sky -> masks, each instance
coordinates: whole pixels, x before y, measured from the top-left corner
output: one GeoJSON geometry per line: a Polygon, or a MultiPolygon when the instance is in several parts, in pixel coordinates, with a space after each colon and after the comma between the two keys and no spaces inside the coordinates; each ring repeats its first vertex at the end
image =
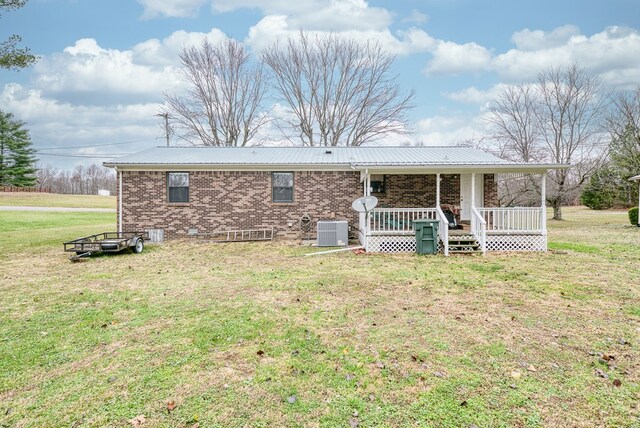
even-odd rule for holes
{"type": "MultiPolygon", "coordinates": [[[[0,70],[0,109],[13,113],[16,118],[27,123],[40,164],[64,169],[103,161],[166,143],[160,114],[163,110],[163,93],[184,91],[185,83],[180,79],[178,54],[184,46],[200,43],[204,36],[215,43],[227,37],[241,41],[255,54],[280,39],[285,39],[301,30],[317,33],[343,33],[356,39],[375,41],[396,58],[393,70],[402,89],[416,93],[407,136],[389,138],[388,144],[450,145],[482,136],[486,129],[485,117],[488,103],[509,84],[533,81],[539,72],[550,67],[565,67],[574,63],[599,76],[606,90],[628,90],[640,85],[640,0],[538,0],[534,1],[426,0],[116,0],[29,0],[24,8],[0,16],[0,42],[16,33],[40,60],[33,68],[16,71],[0,70]]],[[[278,99],[270,98],[267,105],[276,105],[278,99]]],[[[265,137],[270,140],[272,130],[267,129],[265,137]]]]}

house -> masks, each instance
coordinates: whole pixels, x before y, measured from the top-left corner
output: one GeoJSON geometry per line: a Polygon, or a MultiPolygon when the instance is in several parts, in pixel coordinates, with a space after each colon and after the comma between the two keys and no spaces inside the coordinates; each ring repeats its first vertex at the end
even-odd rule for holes
{"type": "Polygon", "coordinates": [[[115,168],[118,178],[118,230],[160,230],[167,239],[185,237],[195,233],[208,233],[219,230],[273,228],[277,237],[288,239],[315,238],[315,222],[322,220],[347,220],[353,237],[358,239],[369,251],[415,251],[415,241],[412,220],[426,218],[440,221],[439,248],[447,255],[450,249],[461,249],[454,240],[470,239],[479,251],[508,250],[546,251],[547,245],[545,194],[545,177],[549,169],[568,167],[564,165],[513,163],[477,149],[466,147],[158,147],[105,162],[105,166],[115,168]],[[537,174],[541,176],[542,193],[539,205],[534,207],[498,207],[496,178],[497,174],[537,174]],[[355,212],[350,205],[357,197],[375,195],[380,204],[367,214],[355,212]],[[446,216],[442,209],[445,204],[455,210],[459,221],[466,226],[463,231],[448,231],[446,216]]]}

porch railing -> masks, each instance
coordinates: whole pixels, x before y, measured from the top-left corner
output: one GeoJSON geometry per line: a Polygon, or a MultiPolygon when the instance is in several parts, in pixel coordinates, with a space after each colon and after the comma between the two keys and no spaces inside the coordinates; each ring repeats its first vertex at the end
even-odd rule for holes
{"type": "Polygon", "coordinates": [[[476,207],[472,207],[471,220],[471,232],[475,237],[479,244],[482,252],[484,255],[486,252],[486,243],[487,223],[480,213],[476,207]]]}
{"type": "Polygon", "coordinates": [[[438,219],[440,223],[439,225],[438,234],[443,246],[443,252],[445,256],[449,256],[449,241],[448,234],[449,220],[448,220],[440,206],[436,206],[436,214],[438,219]]]}
{"type": "Polygon", "coordinates": [[[505,207],[503,208],[476,208],[480,215],[485,220],[487,231],[491,233],[543,233],[546,229],[543,224],[542,208],[538,207],[505,207]]]}
{"type": "Polygon", "coordinates": [[[410,235],[414,234],[413,223],[414,220],[424,219],[437,220],[436,208],[376,208],[369,212],[369,226],[368,230],[370,235],[410,235]]]}

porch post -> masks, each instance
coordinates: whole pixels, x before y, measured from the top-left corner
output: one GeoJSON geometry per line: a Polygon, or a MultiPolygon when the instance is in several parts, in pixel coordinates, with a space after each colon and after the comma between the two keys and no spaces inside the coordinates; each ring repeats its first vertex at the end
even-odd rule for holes
{"type": "Polygon", "coordinates": [[[477,174],[473,173],[471,175],[471,209],[475,208],[475,181],[476,175],[477,174]]]}
{"type": "Polygon", "coordinates": [[[436,175],[436,207],[440,207],[440,185],[441,175],[442,174],[438,173],[436,175]]]}
{"type": "Polygon", "coordinates": [[[370,192],[371,188],[370,183],[370,176],[368,172],[368,170],[366,170],[365,175],[366,173],[365,180],[365,196],[370,196],[370,192]]]}
{"type": "Polygon", "coordinates": [[[547,173],[544,171],[541,175],[541,229],[544,235],[546,235],[546,222],[547,224],[546,217],[546,177],[547,173]]]}
{"type": "MultiPolygon", "coordinates": [[[[370,233],[370,217],[371,215],[369,211],[365,214],[360,214],[360,220],[364,222],[364,241],[362,244],[367,250],[368,241],[370,233]]],[[[365,169],[365,174],[364,185],[365,187],[364,192],[364,196],[370,196],[370,175],[368,169],[365,169]]]]}

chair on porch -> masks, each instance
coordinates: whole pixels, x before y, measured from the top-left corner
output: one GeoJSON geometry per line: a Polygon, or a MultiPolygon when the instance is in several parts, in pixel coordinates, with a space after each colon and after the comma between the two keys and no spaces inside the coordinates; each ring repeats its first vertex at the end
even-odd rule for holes
{"type": "Polygon", "coordinates": [[[449,229],[463,229],[462,225],[458,224],[456,216],[459,212],[459,207],[454,205],[448,204],[442,204],[441,207],[442,211],[446,218],[449,224],[449,229]]]}

